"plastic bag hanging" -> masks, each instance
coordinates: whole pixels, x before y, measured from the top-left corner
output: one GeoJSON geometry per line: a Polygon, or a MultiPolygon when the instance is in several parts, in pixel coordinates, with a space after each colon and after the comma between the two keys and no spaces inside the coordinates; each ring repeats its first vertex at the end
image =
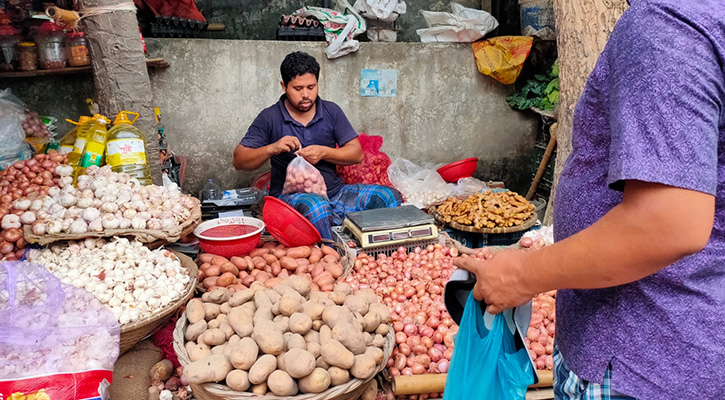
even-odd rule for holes
{"type": "Polygon", "coordinates": [[[319,170],[302,157],[298,155],[287,165],[286,177],[283,189],[283,194],[305,193],[322,195],[327,198],[327,189],[326,184],[319,170]]]}
{"type": "Polygon", "coordinates": [[[504,313],[495,314],[491,325],[487,324],[481,302],[474,300],[472,292],[468,297],[455,343],[454,353],[448,373],[443,400],[483,399],[510,400],[524,400],[528,386],[534,383],[534,372],[526,348],[516,349],[514,335],[509,328],[504,313]]]}

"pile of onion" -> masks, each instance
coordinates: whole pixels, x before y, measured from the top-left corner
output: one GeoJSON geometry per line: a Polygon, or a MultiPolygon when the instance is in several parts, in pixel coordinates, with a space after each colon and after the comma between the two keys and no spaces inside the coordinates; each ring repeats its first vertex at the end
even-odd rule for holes
{"type": "Polygon", "coordinates": [[[551,291],[536,296],[532,302],[532,316],[525,340],[530,355],[538,370],[553,370],[553,353],[556,315],[555,304],[556,291],[551,291]]]}
{"type": "Polygon", "coordinates": [[[43,195],[46,195],[50,187],[57,186],[60,178],[55,172],[56,167],[65,161],[65,156],[53,150],[46,154],[38,154],[28,160],[20,161],[0,172],[0,221],[2,230],[0,232],[0,258],[7,260],[16,260],[22,257],[26,243],[23,237],[22,226],[24,224],[23,217],[25,210],[18,210],[13,207],[13,202],[23,196],[32,201],[43,195]]]}

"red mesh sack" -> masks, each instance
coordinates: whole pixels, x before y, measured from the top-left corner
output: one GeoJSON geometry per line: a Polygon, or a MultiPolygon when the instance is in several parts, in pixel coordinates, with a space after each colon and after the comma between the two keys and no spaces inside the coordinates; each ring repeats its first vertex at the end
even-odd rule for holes
{"type": "Polygon", "coordinates": [[[349,166],[338,166],[338,172],[342,177],[345,184],[368,184],[390,186],[392,185],[388,177],[387,170],[391,163],[391,159],[386,154],[380,150],[383,144],[383,140],[382,136],[360,134],[359,139],[364,157],[362,163],[349,166]]]}

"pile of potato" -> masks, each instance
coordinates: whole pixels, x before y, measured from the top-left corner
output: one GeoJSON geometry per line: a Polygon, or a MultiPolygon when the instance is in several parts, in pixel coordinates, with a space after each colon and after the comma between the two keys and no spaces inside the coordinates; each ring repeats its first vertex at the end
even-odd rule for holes
{"type": "Polygon", "coordinates": [[[296,275],[304,277],[312,282],[311,290],[332,291],[335,280],[343,274],[344,268],[340,262],[341,257],[333,248],[325,245],[320,247],[312,246],[304,246],[291,248],[272,242],[267,242],[260,248],[255,249],[247,256],[226,258],[211,254],[202,254],[199,258],[199,280],[206,289],[210,291],[220,287],[227,287],[233,292],[247,289],[254,281],[264,283],[269,289],[291,275],[296,275]]]}
{"type": "Polygon", "coordinates": [[[389,330],[390,310],[380,303],[374,291],[367,289],[353,293],[351,286],[346,283],[338,283],[330,293],[312,290],[310,281],[298,276],[291,276],[270,288],[259,282],[253,282],[250,288],[233,293],[228,288],[218,288],[188,302],[185,313],[189,324],[184,333],[186,352],[192,362],[184,367],[182,380],[191,384],[223,382],[233,390],[263,395],[270,392],[278,396],[293,396],[299,393],[320,393],[331,387],[345,384],[354,378],[369,381],[381,367],[385,359],[384,348],[389,330]]]}

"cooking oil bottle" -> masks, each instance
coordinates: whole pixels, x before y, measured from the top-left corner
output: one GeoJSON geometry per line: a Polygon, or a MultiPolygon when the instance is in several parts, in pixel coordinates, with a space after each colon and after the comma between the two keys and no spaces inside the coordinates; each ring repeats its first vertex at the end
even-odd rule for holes
{"type": "Polygon", "coordinates": [[[77,137],[77,132],[82,125],[87,122],[91,119],[91,117],[85,116],[80,116],[78,122],[73,121],[67,118],[66,121],[76,126],[63,136],[60,142],[59,152],[62,154],[68,154],[73,152],[75,148],[75,144],[77,137]]]}
{"type": "Polygon", "coordinates": [[[79,125],[76,133],[76,137],[73,150],[68,154],[68,164],[75,168],[80,166],[80,161],[85,151],[88,138],[88,134],[89,130],[97,119],[101,118],[106,119],[105,117],[99,114],[94,114],[91,118],[79,125]]]}
{"type": "Polygon", "coordinates": [[[101,166],[103,161],[103,157],[105,152],[105,147],[107,139],[107,130],[106,126],[110,120],[100,115],[94,115],[87,130],[79,132],[78,136],[83,135],[85,142],[85,148],[82,156],[78,164],[74,178],[83,173],[85,169],[92,165],[101,166]]]}
{"type": "Polygon", "coordinates": [[[147,157],[145,134],[139,129],[132,125],[139,117],[138,113],[126,111],[121,111],[116,117],[114,121],[113,126],[108,132],[108,141],[106,145],[107,164],[111,166],[114,172],[122,173],[126,173],[137,179],[141,184],[146,185],[152,184],[152,179],[147,157]],[[133,121],[128,119],[128,115],[134,115],[133,121]]]}

